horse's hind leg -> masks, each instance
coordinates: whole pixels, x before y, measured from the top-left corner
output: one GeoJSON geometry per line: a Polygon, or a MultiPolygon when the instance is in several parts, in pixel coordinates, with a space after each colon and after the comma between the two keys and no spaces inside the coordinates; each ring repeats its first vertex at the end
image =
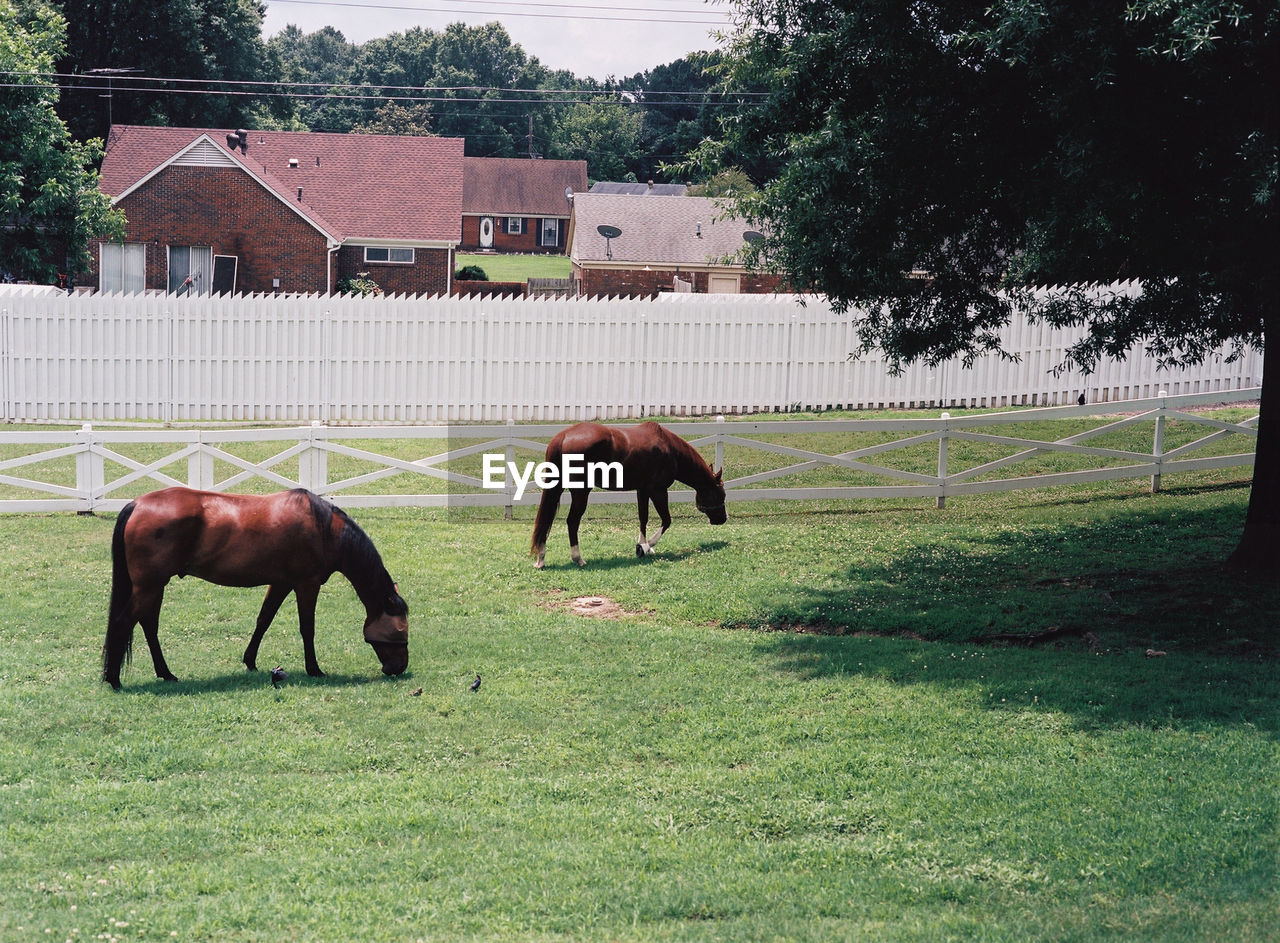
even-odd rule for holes
{"type": "Polygon", "coordinates": [[[143,629],[157,677],[167,681],[178,681],[177,677],[169,669],[162,652],[158,636],[158,621],[164,593],[164,585],[151,589],[144,589],[134,586],[134,610],[138,615],[138,620],[143,629]]]}
{"type": "Polygon", "coordinates": [[[320,668],[317,661],[314,644],[315,611],[320,585],[304,584],[294,587],[299,619],[299,628],[303,643],[305,667],[308,675],[314,677],[322,677],[326,675],[320,668]]]}
{"type": "Polygon", "coordinates": [[[578,543],[578,528],[587,506],[589,494],[588,490],[572,491],[570,510],[566,519],[572,560],[581,567],[586,565],[581,555],[578,543]]]}
{"type": "Polygon", "coordinates": [[[261,641],[292,587],[287,585],[273,584],[269,586],[257,619],[254,632],[244,653],[243,661],[249,671],[256,671],[256,659],[261,641]]]}

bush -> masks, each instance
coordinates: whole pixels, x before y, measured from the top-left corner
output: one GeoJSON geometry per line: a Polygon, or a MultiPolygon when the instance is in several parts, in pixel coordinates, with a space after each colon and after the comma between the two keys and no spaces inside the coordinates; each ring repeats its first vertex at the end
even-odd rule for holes
{"type": "Polygon", "coordinates": [[[368,272],[358,272],[355,276],[339,279],[337,286],[338,294],[351,294],[363,296],[376,296],[382,294],[382,289],[370,276],[368,272]]]}
{"type": "Polygon", "coordinates": [[[467,265],[458,269],[455,273],[455,279],[462,281],[489,281],[488,277],[483,268],[477,265],[467,265]]]}

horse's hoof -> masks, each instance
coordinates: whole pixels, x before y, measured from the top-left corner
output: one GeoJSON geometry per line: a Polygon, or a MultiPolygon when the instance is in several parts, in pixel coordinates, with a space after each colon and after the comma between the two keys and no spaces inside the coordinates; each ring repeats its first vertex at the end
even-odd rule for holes
{"type": "Polygon", "coordinates": [[[180,680],[172,674],[159,675],[160,679],[166,682],[177,682],[180,680]]]}
{"type": "Polygon", "coordinates": [[[313,669],[308,667],[307,674],[311,677],[324,677],[327,675],[319,668],[317,667],[313,669]]]}
{"type": "Polygon", "coordinates": [[[643,558],[645,554],[644,551],[643,544],[637,543],[635,548],[636,556],[639,558],[643,558]]]}
{"type": "Polygon", "coordinates": [[[544,561],[539,560],[534,563],[535,569],[544,569],[544,561]]]}

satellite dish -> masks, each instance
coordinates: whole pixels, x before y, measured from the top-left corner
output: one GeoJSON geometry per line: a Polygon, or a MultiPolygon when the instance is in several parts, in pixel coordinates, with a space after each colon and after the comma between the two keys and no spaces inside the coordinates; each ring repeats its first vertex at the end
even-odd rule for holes
{"type": "Polygon", "coordinates": [[[572,200],[573,196],[573,190],[571,186],[566,186],[564,190],[564,195],[567,200],[572,200]]]}
{"type": "Polygon", "coordinates": [[[606,256],[608,260],[612,260],[611,243],[611,239],[619,237],[622,233],[621,229],[615,226],[604,224],[600,224],[597,228],[598,233],[606,238],[606,256]]]}
{"type": "Polygon", "coordinates": [[[744,240],[748,243],[753,243],[761,240],[764,238],[762,233],[752,230],[748,230],[743,233],[744,240]]]}

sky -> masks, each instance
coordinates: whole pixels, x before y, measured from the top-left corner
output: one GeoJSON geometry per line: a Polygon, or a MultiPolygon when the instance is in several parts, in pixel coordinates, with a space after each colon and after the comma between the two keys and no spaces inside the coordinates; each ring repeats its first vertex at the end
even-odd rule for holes
{"type": "Polygon", "coordinates": [[[308,34],[329,25],[340,31],[349,42],[359,43],[416,27],[440,31],[450,23],[459,21],[475,26],[496,20],[502,23],[513,42],[550,69],[569,69],[577,78],[627,77],[679,59],[689,52],[714,49],[718,45],[711,32],[728,27],[728,4],[720,0],[569,0],[333,0],[267,0],[263,36],[270,37],[292,23],[308,34]]]}

